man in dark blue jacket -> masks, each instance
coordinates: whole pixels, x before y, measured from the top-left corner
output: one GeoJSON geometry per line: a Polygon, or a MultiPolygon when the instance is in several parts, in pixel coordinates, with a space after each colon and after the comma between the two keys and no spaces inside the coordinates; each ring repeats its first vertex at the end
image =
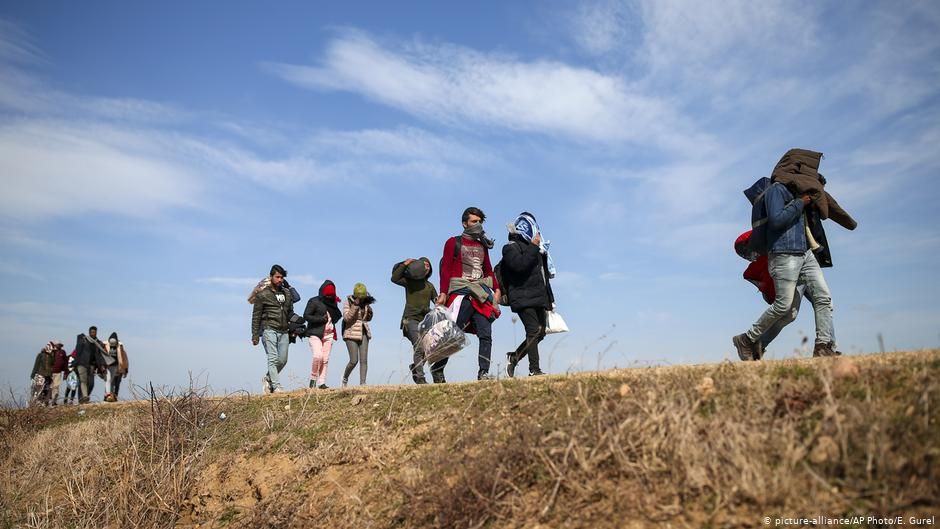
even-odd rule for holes
{"type": "Polygon", "coordinates": [[[783,184],[773,183],[764,195],[763,204],[766,221],[759,220],[755,224],[755,231],[762,229],[769,259],[768,266],[776,290],[774,302],[760,317],[747,332],[733,337],[733,343],[741,359],[746,361],[759,359],[762,353],[759,338],[777,324],[791,312],[798,285],[804,285],[812,298],[816,322],[816,339],[813,356],[834,356],[832,330],[832,310],[831,295],[813,251],[809,249],[803,217],[804,209],[811,201],[807,194],[796,198],[783,184]]]}

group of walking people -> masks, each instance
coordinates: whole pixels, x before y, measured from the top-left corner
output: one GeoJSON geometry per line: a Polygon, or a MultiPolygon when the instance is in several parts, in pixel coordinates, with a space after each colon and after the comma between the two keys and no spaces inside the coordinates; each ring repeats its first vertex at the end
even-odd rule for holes
{"type": "MultiPolygon", "coordinates": [[[[403,335],[412,343],[413,355],[409,369],[416,384],[426,384],[425,366],[428,353],[422,343],[419,325],[435,305],[446,307],[461,330],[476,335],[479,341],[477,380],[491,379],[492,324],[501,314],[501,302],[517,314],[525,327],[526,337],[515,350],[507,353],[507,375],[514,378],[520,360],[528,358],[529,376],[541,375],[538,346],[546,334],[546,316],[555,303],[550,281],[554,274],[554,264],[536,219],[531,213],[524,212],[507,226],[509,232],[500,263],[495,268],[489,256],[496,242],[487,237],[484,229],[485,213],[477,207],[468,207],[461,215],[463,232],[445,241],[440,264],[438,290],[430,280],[433,274],[432,261],[426,257],[404,259],[392,266],[391,281],[405,289],[405,304],[400,324],[403,335]]],[[[289,344],[306,337],[312,354],[309,388],[326,389],[326,372],[333,343],[338,339],[337,324],[349,354],[342,380],[343,387],[358,364],[360,384],[365,384],[374,300],[363,283],[357,283],[340,308],[335,284],[328,279],[321,285],[318,294],[308,300],[302,315],[294,313],[294,304],[301,301],[300,295],[286,280],[287,270],[276,264],[271,267],[270,274],[255,287],[248,300],[252,305],[252,344],[263,344],[267,359],[267,371],[262,378],[263,391],[273,393],[284,391],[279,375],[287,364],[289,344]]],[[[444,370],[449,358],[445,357],[431,362],[429,369],[433,383],[446,383],[444,370]]]]}
{"type": "Polygon", "coordinates": [[[36,356],[32,372],[30,376],[32,386],[30,403],[57,406],[62,387],[65,386],[63,404],[88,403],[95,384],[95,376],[101,377],[105,384],[104,402],[117,402],[122,380],[129,372],[129,365],[126,351],[116,332],[112,332],[107,341],[103,343],[97,336],[97,327],[91,326],[87,333],[82,333],[77,336],[76,345],[71,353],[65,353],[63,342],[56,340],[49,341],[36,356]]]}

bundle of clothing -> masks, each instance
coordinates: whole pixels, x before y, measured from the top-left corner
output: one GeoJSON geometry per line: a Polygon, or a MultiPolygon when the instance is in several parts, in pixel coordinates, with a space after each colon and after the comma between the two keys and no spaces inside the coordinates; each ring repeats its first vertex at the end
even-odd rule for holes
{"type": "Polygon", "coordinates": [[[795,196],[809,195],[811,201],[819,215],[820,220],[830,219],[849,230],[853,230],[857,227],[857,223],[824,188],[826,182],[825,178],[818,170],[823,154],[819,152],[803,149],[790,149],[781,158],[776,165],[771,176],[771,181],[780,183],[788,187],[795,196]]]}
{"type": "Polygon", "coordinates": [[[441,306],[435,306],[424,318],[418,326],[418,330],[420,338],[420,346],[425,354],[425,361],[430,364],[451,356],[465,347],[469,341],[464,333],[457,325],[453,313],[441,306]]]}

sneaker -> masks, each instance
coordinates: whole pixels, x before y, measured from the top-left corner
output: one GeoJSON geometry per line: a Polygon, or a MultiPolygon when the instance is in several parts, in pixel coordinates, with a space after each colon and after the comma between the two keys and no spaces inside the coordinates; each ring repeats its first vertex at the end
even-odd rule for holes
{"type": "Polygon", "coordinates": [[[268,394],[272,392],[271,390],[271,386],[270,381],[267,375],[264,375],[262,378],[263,390],[263,394],[268,394]]]}
{"type": "Polygon", "coordinates": [[[814,345],[813,357],[828,357],[837,356],[841,354],[834,351],[829,343],[818,343],[814,345]]]}
{"type": "Polygon", "coordinates": [[[759,346],[749,339],[746,334],[741,334],[733,337],[732,341],[737,350],[739,357],[742,361],[754,361],[756,355],[759,359],[759,346]]]}
{"type": "Polygon", "coordinates": [[[507,367],[506,367],[508,378],[514,378],[514,371],[516,367],[517,363],[514,359],[514,352],[507,352],[507,367]]]}
{"type": "Polygon", "coordinates": [[[493,378],[489,373],[485,372],[482,372],[478,374],[478,381],[483,381],[492,380],[493,378]]]}
{"type": "Polygon", "coordinates": [[[543,372],[540,370],[536,370],[538,371],[530,372],[529,375],[530,377],[537,376],[542,376],[547,374],[543,372]]]}
{"type": "Polygon", "coordinates": [[[325,384],[321,384],[317,387],[320,389],[329,389],[327,385],[325,384]]]}

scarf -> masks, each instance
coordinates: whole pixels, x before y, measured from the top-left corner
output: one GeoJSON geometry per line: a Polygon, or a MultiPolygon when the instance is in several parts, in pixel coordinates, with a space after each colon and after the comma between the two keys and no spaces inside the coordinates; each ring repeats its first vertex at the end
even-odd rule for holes
{"type": "Polygon", "coordinates": [[[463,235],[484,245],[488,249],[493,249],[495,245],[495,240],[486,238],[482,223],[465,228],[463,235]]]}
{"type": "MultiPolygon", "coordinates": [[[[536,236],[541,234],[541,230],[534,216],[530,213],[526,212],[522,212],[513,223],[506,225],[511,234],[517,234],[530,243],[536,236]]],[[[553,279],[557,273],[549,250],[551,242],[543,237],[542,237],[539,245],[540,253],[546,255],[549,278],[553,279]]]]}

